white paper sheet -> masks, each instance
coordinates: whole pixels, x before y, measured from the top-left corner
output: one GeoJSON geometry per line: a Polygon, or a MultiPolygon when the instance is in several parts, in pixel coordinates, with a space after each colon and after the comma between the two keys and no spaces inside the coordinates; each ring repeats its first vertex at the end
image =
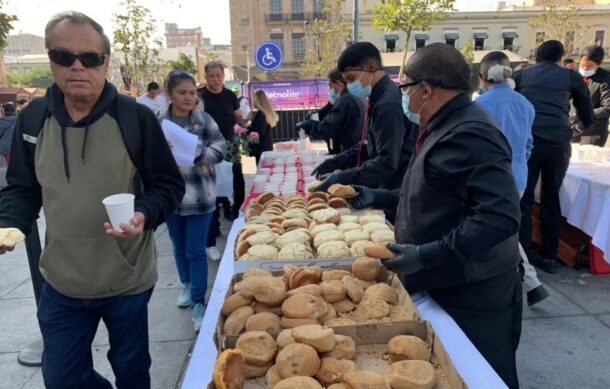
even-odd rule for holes
{"type": "Polygon", "coordinates": [[[183,167],[193,167],[198,143],[198,136],[190,133],[183,128],[168,120],[164,119],[161,124],[162,129],[167,140],[171,144],[174,157],[178,166],[183,167]]]}

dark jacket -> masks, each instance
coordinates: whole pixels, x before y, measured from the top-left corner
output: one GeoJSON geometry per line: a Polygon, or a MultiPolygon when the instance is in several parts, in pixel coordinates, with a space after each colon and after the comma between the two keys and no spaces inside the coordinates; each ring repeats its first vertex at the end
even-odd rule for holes
{"type": "Polygon", "coordinates": [[[594,75],[589,78],[587,82],[594,114],[594,123],[583,131],[582,135],[589,136],[599,136],[606,140],[607,136],[610,114],[610,73],[603,68],[599,67],[594,75]]]}
{"type": "Polygon", "coordinates": [[[0,118],[0,155],[5,156],[9,154],[17,116],[13,115],[0,118]]]}
{"type": "Polygon", "coordinates": [[[581,76],[576,72],[563,68],[556,63],[548,62],[542,62],[524,69],[514,75],[516,86],[515,90],[525,96],[534,106],[536,113],[532,129],[534,144],[555,147],[564,147],[570,142],[573,132],[569,122],[570,99],[572,99],[578,118],[584,127],[588,127],[593,124],[593,111],[588,90],[581,76]]]}
{"type": "Polygon", "coordinates": [[[401,187],[395,230],[397,243],[418,245],[421,261],[425,269],[403,279],[404,283],[410,291],[438,289],[481,281],[515,268],[520,260],[518,249],[518,235],[520,215],[518,195],[512,174],[510,146],[502,132],[482,108],[472,103],[466,93],[456,97],[442,107],[430,120],[427,127],[428,135],[418,153],[413,156],[401,187]]]}
{"type": "Polygon", "coordinates": [[[406,120],[402,110],[401,95],[395,83],[386,75],[375,85],[369,98],[367,128],[366,138],[364,144],[358,143],[351,148],[333,158],[331,164],[338,169],[344,169],[339,173],[339,182],[343,184],[356,184],[374,188],[384,188],[391,189],[399,187],[410,159],[415,139],[417,135],[418,127],[410,124],[405,128],[406,120]]]}
{"type": "MultiPolygon", "coordinates": [[[[144,105],[138,104],[137,109],[138,128],[141,145],[140,160],[134,160],[143,188],[142,193],[136,196],[135,211],[142,212],[145,216],[145,230],[154,229],[172,215],[184,194],[184,184],[159,123],[153,112],[144,105]]],[[[36,138],[44,126],[34,129],[25,129],[24,118],[34,113],[36,104],[30,103],[18,116],[11,152],[11,161],[7,170],[7,186],[0,191],[0,227],[16,227],[26,234],[30,232],[32,223],[37,219],[42,203],[41,187],[36,176],[35,161],[36,138]]],[[[50,115],[45,121],[54,120],[65,125],[83,128],[107,114],[116,118],[118,110],[116,104],[116,88],[107,82],[101,97],[89,116],[84,118],[77,123],[71,123],[71,119],[62,103],[61,93],[55,84],[49,88],[45,97],[51,110],[50,115]]],[[[137,129],[120,127],[121,133],[124,139],[135,139],[131,133],[137,129]]]]}
{"type": "Polygon", "coordinates": [[[321,139],[328,140],[332,138],[333,152],[338,153],[345,151],[352,147],[360,141],[364,122],[365,106],[363,101],[346,92],[337,99],[332,108],[326,115],[313,125],[310,135],[315,139],[321,139]]]}
{"type": "Polygon", "coordinates": [[[259,134],[259,143],[251,145],[251,155],[255,157],[258,160],[263,152],[273,150],[273,131],[271,126],[267,123],[265,113],[259,109],[254,115],[251,125],[248,128],[248,134],[255,132],[259,134]]]}

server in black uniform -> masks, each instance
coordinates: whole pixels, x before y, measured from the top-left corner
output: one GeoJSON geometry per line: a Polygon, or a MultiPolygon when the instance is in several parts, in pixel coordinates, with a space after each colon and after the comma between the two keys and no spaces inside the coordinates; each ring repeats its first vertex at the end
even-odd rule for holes
{"type": "Polygon", "coordinates": [[[313,173],[317,176],[329,175],[318,189],[324,191],[334,183],[364,185],[369,187],[394,188],[399,187],[411,155],[417,128],[410,125],[406,129],[401,106],[401,97],[396,85],[385,73],[382,67],[380,52],[374,45],[368,42],[360,42],[350,45],[339,57],[337,67],[346,81],[349,93],[360,100],[368,97],[368,106],[365,116],[365,125],[359,142],[350,149],[320,164],[313,173]],[[334,171],[341,168],[341,172],[334,171]]]}
{"type": "Polygon", "coordinates": [[[320,113],[320,120],[316,121],[312,119],[302,122],[301,127],[305,130],[306,134],[315,139],[323,139],[327,141],[331,141],[332,146],[330,150],[332,154],[338,154],[349,149],[358,143],[360,140],[364,122],[365,106],[363,100],[355,97],[347,91],[347,84],[342,75],[338,70],[334,69],[328,74],[329,96],[329,103],[332,109],[323,115],[320,113]]]}
{"type": "Polygon", "coordinates": [[[518,388],[515,355],[521,332],[522,304],[521,280],[517,268],[520,259],[518,249],[519,213],[519,198],[512,174],[510,146],[502,132],[484,110],[472,103],[468,94],[470,69],[458,50],[446,44],[435,43],[418,50],[405,64],[406,83],[400,86],[405,96],[408,117],[421,125],[422,131],[417,141],[414,155],[406,172],[400,190],[390,191],[359,188],[359,195],[351,203],[356,207],[398,207],[395,230],[397,244],[388,246],[397,256],[381,263],[399,275],[409,292],[426,291],[456,322],[509,387],[518,388]]]}

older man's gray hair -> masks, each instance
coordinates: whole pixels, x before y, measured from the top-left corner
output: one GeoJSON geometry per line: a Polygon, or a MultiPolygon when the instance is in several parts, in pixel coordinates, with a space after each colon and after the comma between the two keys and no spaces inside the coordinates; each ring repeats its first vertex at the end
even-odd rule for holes
{"type": "Polygon", "coordinates": [[[68,11],[57,14],[50,19],[45,28],[45,46],[48,50],[50,47],[50,36],[54,28],[60,23],[64,21],[68,21],[74,24],[90,24],[94,29],[102,38],[104,54],[110,55],[111,51],[109,38],[105,34],[102,26],[90,17],[82,13],[74,11],[68,11]]]}

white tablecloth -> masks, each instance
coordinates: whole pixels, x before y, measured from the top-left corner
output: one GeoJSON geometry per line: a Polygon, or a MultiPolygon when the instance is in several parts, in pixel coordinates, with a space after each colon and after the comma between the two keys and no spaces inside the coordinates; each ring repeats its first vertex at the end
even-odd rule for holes
{"type": "Polygon", "coordinates": [[[603,252],[605,261],[610,263],[610,164],[572,162],[568,170],[560,191],[560,199],[562,215],[567,218],[568,223],[580,229],[592,238],[592,243],[603,252]]]}
{"type": "MultiPolygon", "coordinates": [[[[457,325],[445,311],[441,308],[426,294],[415,294],[412,299],[424,319],[429,321],[443,343],[457,370],[470,389],[494,389],[506,388],[506,386],[457,325]]],[[[182,389],[203,389],[212,379],[213,369],[217,353],[213,338],[218,317],[233,274],[233,243],[236,239],[238,230],[244,223],[244,218],[238,218],[234,222],[228,237],[225,251],[219,267],[200,331],[182,384],[182,389]]]]}

